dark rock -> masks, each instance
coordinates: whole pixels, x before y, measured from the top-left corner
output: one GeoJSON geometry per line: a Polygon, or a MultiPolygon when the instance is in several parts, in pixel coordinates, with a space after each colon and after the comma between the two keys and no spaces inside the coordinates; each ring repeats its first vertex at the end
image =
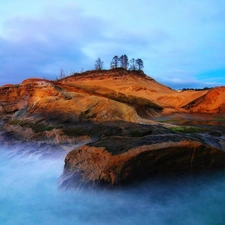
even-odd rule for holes
{"type": "Polygon", "coordinates": [[[219,132],[217,131],[213,131],[209,133],[211,135],[217,137],[221,137],[223,135],[219,132]]]}

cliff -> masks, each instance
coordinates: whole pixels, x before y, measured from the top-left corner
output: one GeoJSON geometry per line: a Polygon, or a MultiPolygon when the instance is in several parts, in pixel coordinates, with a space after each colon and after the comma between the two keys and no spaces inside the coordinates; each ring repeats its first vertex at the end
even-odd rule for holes
{"type": "Polygon", "coordinates": [[[64,172],[62,180],[62,187],[77,187],[85,185],[113,186],[120,185],[124,185],[133,182],[162,174],[179,173],[185,172],[192,173],[199,171],[206,171],[218,168],[224,167],[225,157],[225,153],[218,148],[179,134],[167,134],[149,135],[142,137],[110,137],[94,143],[85,145],[72,151],[66,156],[65,163],[64,172]]]}
{"type": "Polygon", "coordinates": [[[0,139],[2,144],[35,142],[38,148],[43,145],[45,150],[50,146],[57,146],[63,149],[70,150],[75,149],[65,158],[65,169],[63,175],[63,186],[73,183],[75,176],[78,183],[85,183],[115,185],[121,184],[151,176],[153,174],[170,172],[206,170],[225,166],[223,137],[225,133],[222,128],[217,137],[211,135],[212,127],[198,132],[204,134],[199,135],[190,133],[193,127],[188,128],[185,133],[179,132],[180,127],[175,123],[158,123],[155,118],[161,116],[185,114],[192,118],[192,113],[212,113],[218,115],[224,112],[224,98],[225,88],[221,87],[202,91],[190,91],[178,92],[157,82],[140,71],[129,71],[122,69],[112,69],[114,70],[90,71],[74,75],[55,81],[34,78],[26,80],[17,85],[5,85],[0,88],[0,110],[1,128],[0,139]]]}
{"type": "Polygon", "coordinates": [[[151,121],[151,117],[167,113],[182,112],[215,113],[223,112],[224,98],[225,88],[216,88],[211,90],[199,91],[185,91],[180,93],[157,82],[140,71],[129,71],[122,69],[115,69],[107,71],[92,71],[79,74],[75,74],[57,81],[52,81],[41,79],[29,79],[24,81],[18,85],[6,85],[0,88],[0,110],[2,119],[10,119],[30,117],[35,118],[46,118],[50,115],[58,120],[62,122],[66,120],[79,121],[108,121],[121,120],[130,122],[147,123],[146,119],[151,121]]]}
{"type": "Polygon", "coordinates": [[[207,92],[202,96],[196,99],[195,99],[183,107],[184,108],[190,112],[199,113],[216,113],[223,114],[225,111],[225,87],[217,87],[207,92]]]}

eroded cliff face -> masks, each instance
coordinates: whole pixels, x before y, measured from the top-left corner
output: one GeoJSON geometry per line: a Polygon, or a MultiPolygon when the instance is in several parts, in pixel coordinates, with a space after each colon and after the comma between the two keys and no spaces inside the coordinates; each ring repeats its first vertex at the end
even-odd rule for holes
{"type": "Polygon", "coordinates": [[[225,88],[218,88],[202,91],[187,91],[179,93],[157,82],[139,71],[128,71],[120,69],[105,71],[91,71],[71,76],[57,81],[52,81],[41,79],[28,79],[18,85],[6,85],[0,88],[0,114],[1,124],[0,141],[5,144],[16,143],[35,143],[37,150],[41,145],[46,149],[50,146],[59,146],[67,150],[77,148],[67,155],[65,162],[65,169],[62,177],[64,186],[76,185],[75,180],[79,184],[96,184],[117,185],[148,177],[152,174],[156,174],[172,172],[206,170],[225,166],[223,134],[221,132],[217,145],[213,145],[210,139],[184,134],[179,134],[166,128],[176,126],[171,124],[161,125],[153,120],[154,117],[164,114],[184,112],[213,113],[224,113],[225,88]]]}
{"type": "Polygon", "coordinates": [[[225,88],[218,88],[208,91],[187,91],[179,93],[159,83],[140,72],[128,71],[121,69],[107,71],[96,71],[77,74],[57,81],[52,81],[41,79],[28,79],[18,85],[6,85],[0,88],[0,115],[2,119],[10,119],[30,117],[34,118],[56,118],[62,122],[67,120],[78,121],[97,121],[95,122],[121,120],[131,122],[148,123],[152,116],[156,116],[165,113],[183,112],[218,113],[224,111],[224,104],[225,88]]]}
{"type": "Polygon", "coordinates": [[[91,120],[92,121],[107,121],[120,120],[134,122],[142,121],[142,118],[138,114],[138,110],[140,109],[149,113],[149,115],[154,114],[161,110],[161,107],[145,99],[136,98],[136,96],[131,96],[121,95],[117,93],[109,93],[110,96],[96,92],[91,93],[87,90],[75,87],[71,85],[64,85],[60,83],[42,80],[35,80],[31,79],[19,85],[2,87],[0,90],[0,107],[1,117],[5,119],[20,118],[29,116],[34,118],[37,116],[45,118],[54,117],[63,121],[67,118],[77,121],[91,120]]]}
{"type": "Polygon", "coordinates": [[[104,71],[88,72],[74,76],[69,77],[61,80],[61,83],[75,86],[78,88],[85,90],[91,93],[95,92],[101,95],[109,97],[111,92],[112,92],[111,96],[120,93],[126,96],[135,96],[139,98],[143,98],[148,100],[162,107],[163,112],[167,113],[176,112],[188,112],[181,107],[200,97],[207,93],[209,91],[192,91],[178,92],[164,85],[159,83],[150,77],[149,77],[142,72],[136,71],[129,71],[121,69],[113,69],[115,70],[104,71]]]}
{"type": "MultiPolygon", "coordinates": [[[[105,84],[107,88],[101,88],[90,86],[82,86],[83,75],[74,76],[58,81],[52,81],[41,79],[29,79],[24,81],[18,85],[6,85],[0,88],[0,118],[3,122],[1,128],[8,134],[14,137],[14,140],[37,141],[44,141],[56,143],[66,142],[70,142],[75,139],[80,140],[94,139],[102,134],[101,129],[106,125],[96,125],[96,124],[109,121],[122,121],[146,124],[151,123],[150,116],[160,114],[162,107],[151,101],[146,98],[138,97],[134,95],[130,95],[117,91],[113,90],[113,85],[110,89],[110,83],[106,80],[105,84]],[[79,76],[78,83],[71,82],[71,79],[77,79],[79,76]],[[92,129],[92,133],[87,131],[92,129]],[[69,82],[64,82],[68,79],[69,82]]],[[[99,80],[99,75],[95,74],[90,78],[89,83],[92,84],[95,80],[99,80]]],[[[125,75],[117,71],[116,77],[122,82],[125,75]]],[[[108,126],[106,136],[110,129],[108,126]]],[[[102,74],[99,71],[101,80],[102,74]]],[[[139,77],[136,77],[138,83],[139,77]]]]}
{"type": "Polygon", "coordinates": [[[217,87],[219,88],[215,88],[209,91],[204,95],[194,100],[188,104],[183,107],[184,108],[190,112],[199,113],[214,113],[223,114],[225,111],[225,87],[217,87]]]}
{"type": "Polygon", "coordinates": [[[28,115],[29,112],[32,112],[32,109],[35,107],[36,103],[45,98],[47,98],[56,97],[59,93],[56,91],[52,82],[46,80],[42,80],[34,79],[36,80],[31,79],[33,80],[28,80],[23,83],[19,85],[17,85],[3,86],[0,90],[1,117],[8,118],[19,116],[28,115]]]}
{"type": "Polygon", "coordinates": [[[187,173],[192,173],[198,171],[207,171],[225,166],[225,152],[217,147],[207,144],[198,139],[198,141],[193,138],[173,133],[168,132],[164,134],[152,135],[141,137],[109,137],[93,143],[82,146],[72,151],[66,156],[65,163],[64,172],[62,176],[62,187],[78,187],[86,185],[97,186],[111,186],[124,185],[161,174],[176,173],[186,172],[187,173]]]}

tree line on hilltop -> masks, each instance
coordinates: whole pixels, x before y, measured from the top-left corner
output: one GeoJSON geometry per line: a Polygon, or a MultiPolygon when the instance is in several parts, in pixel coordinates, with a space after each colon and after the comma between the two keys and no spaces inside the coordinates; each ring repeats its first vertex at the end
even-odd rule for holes
{"type": "Polygon", "coordinates": [[[198,91],[209,90],[213,88],[211,87],[205,87],[203,88],[183,88],[182,91],[186,91],[191,90],[198,91]]]}
{"type": "MultiPolygon", "coordinates": [[[[137,59],[132,58],[129,60],[126,54],[125,54],[118,57],[117,55],[112,58],[110,65],[110,69],[123,68],[127,70],[143,70],[144,66],[143,60],[139,58],[137,59]]],[[[98,58],[95,62],[95,69],[98,70],[102,70],[103,68],[103,66],[104,62],[100,59],[102,58],[98,58]]]]}
{"type": "MultiPolygon", "coordinates": [[[[137,58],[137,59],[132,58],[129,60],[126,54],[124,54],[119,57],[120,56],[114,56],[110,63],[110,69],[122,68],[128,70],[134,71],[134,70],[138,71],[142,71],[144,67],[144,64],[142,59],[141,58],[137,58]]],[[[74,74],[78,74],[84,72],[83,68],[81,71],[82,72],[66,72],[65,70],[61,69],[60,68],[59,77],[60,78],[56,77],[56,80],[64,78],[74,74]]],[[[102,58],[98,58],[95,62],[94,67],[95,70],[103,70],[103,68],[104,62],[100,59],[102,58]]]]}

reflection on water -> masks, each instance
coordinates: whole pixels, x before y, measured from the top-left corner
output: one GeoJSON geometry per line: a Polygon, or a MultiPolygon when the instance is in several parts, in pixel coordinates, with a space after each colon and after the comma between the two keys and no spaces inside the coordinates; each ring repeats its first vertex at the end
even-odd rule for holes
{"type": "Polygon", "coordinates": [[[156,225],[216,225],[225,224],[225,174],[222,172],[206,176],[188,177],[181,179],[168,179],[149,181],[128,189],[108,191],[104,190],[74,190],[67,191],[58,189],[58,181],[63,169],[63,158],[53,159],[39,159],[38,156],[29,156],[11,157],[9,152],[1,148],[0,155],[0,224],[9,225],[77,225],[91,225],[120,224],[124,225],[128,224],[143,225],[147,224],[156,225]]]}

